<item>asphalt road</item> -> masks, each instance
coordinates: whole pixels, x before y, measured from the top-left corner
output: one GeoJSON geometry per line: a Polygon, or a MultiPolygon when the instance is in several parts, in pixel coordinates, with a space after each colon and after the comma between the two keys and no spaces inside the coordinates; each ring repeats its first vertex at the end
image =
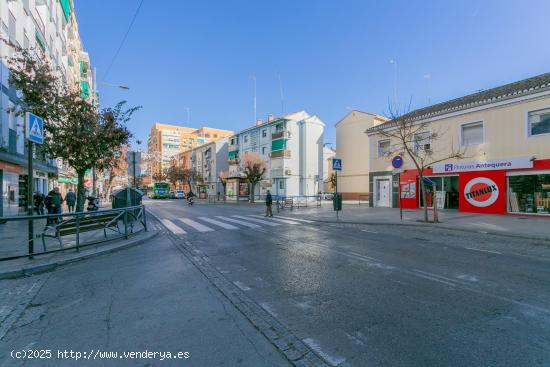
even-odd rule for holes
{"type": "Polygon", "coordinates": [[[266,220],[275,226],[260,223],[263,207],[231,204],[186,206],[183,201],[151,204],[152,212],[187,233],[177,235],[187,240],[206,255],[217,269],[290,329],[330,364],[362,366],[550,366],[550,246],[539,242],[466,232],[393,226],[368,226],[304,222],[299,210],[279,215],[296,219],[294,225],[273,220],[266,220]],[[233,225],[239,229],[226,229],[207,221],[214,218],[221,222],[233,225]],[[256,228],[248,228],[227,218],[260,226],[256,228]]]}
{"type": "MultiPolygon", "coordinates": [[[[380,226],[331,224],[307,221],[300,211],[286,212],[272,219],[263,218],[263,205],[218,205],[198,204],[190,208],[184,201],[156,201],[146,203],[171,234],[161,235],[152,243],[69,266],[52,273],[0,283],[0,289],[12,289],[3,293],[22,303],[23,313],[3,337],[0,330],[0,366],[18,365],[5,354],[13,347],[48,345],[57,347],[70,346],[74,349],[111,349],[188,350],[192,357],[184,363],[151,361],[149,365],[287,365],[287,361],[264,336],[259,333],[235,306],[214,287],[208,273],[201,274],[174,246],[174,239],[189,246],[226,280],[290,331],[328,365],[351,366],[550,366],[550,247],[543,243],[484,234],[402,226],[380,226]]],[[[103,365],[117,365],[102,360],[103,365]]]]}

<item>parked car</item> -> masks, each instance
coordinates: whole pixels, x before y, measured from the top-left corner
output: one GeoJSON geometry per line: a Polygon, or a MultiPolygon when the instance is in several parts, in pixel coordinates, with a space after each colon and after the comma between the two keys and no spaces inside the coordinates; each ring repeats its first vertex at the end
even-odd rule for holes
{"type": "Polygon", "coordinates": [[[182,190],[176,190],[175,194],[175,198],[178,199],[185,199],[186,196],[184,191],[182,190]]]}
{"type": "Polygon", "coordinates": [[[334,196],[334,194],[329,192],[323,192],[321,196],[323,200],[333,200],[334,196]]]}
{"type": "Polygon", "coordinates": [[[168,196],[170,200],[171,199],[176,199],[176,195],[174,191],[170,191],[168,196]]]}

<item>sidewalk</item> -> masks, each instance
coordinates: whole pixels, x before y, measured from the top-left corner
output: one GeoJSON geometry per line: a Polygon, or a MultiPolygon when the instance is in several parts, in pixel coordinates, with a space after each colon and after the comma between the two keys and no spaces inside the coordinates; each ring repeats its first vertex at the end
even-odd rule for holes
{"type": "MultiPolygon", "coordinates": [[[[368,224],[382,224],[428,226],[458,230],[505,235],[522,238],[538,239],[550,241],[550,217],[543,217],[508,215],[492,215],[460,212],[455,210],[439,210],[440,223],[436,224],[421,222],[423,218],[423,210],[403,209],[403,221],[400,220],[399,209],[391,208],[373,208],[366,205],[348,205],[344,204],[343,209],[339,214],[339,222],[345,223],[368,224]]],[[[324,203],[320,208],[303,208],[291,210],[281,210],[280,214],[284,216],[298,215],[302,218],[325,222],[337,222],[336,214],[333,210],[331,203],[324,203]]],[[[431,218],[433,213],[429,213],[431,218]]]]}
{"type": "Polygon", "coordinates": [[[148,232],[142,232],[131,237],[127,240],[123,239],[82,247],[78,253],[75,248],[64,251],[35,256],[32,260],[27,257],[12,260],[0,261],[0,279],[15,278],[52,270],[63,265],[123,249],[143,243],[155,237],[160,231],[151,228],[148,232]]]}

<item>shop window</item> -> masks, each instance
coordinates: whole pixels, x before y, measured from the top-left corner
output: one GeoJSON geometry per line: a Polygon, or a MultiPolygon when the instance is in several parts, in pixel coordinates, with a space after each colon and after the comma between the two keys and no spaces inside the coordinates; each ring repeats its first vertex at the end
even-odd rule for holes
{"type": "Polygon", "coordinates": [[[550,215],[550,174],[535,174],[533,175],[521,175],[508,177],[509,191],[509,211],[519,213],[533,213],[550,215]]]}
{"type": "Polygon", "coordinates": [[[284,181],[280,180],[282,181],[279,181],[279,189],[283,190],[284,188],[284,181]]]}
{"type": "Polygon", "coordinates": [[[413,143],[413,149],[415,152],[422,151],[427,151],[431,150],[431,132],[420,132],[422,133],[418,133],[414,134],[413,143]]]}
{"type": "Polygon", "coordinates": [[[461,144],[464,146],[471,146],[483,144],[484,140],[484,129],[483,122],[476,122],[472,123],[469,123],[461,125],[461,144]]]}
{"type": "Polygon", "coordinates": [[[389,155],[390,153],[390,140],[388,139],[386,140],[380,140],[378,143],[378,156],[381,157],[385,157],[389,155]]]}
{"type": "Polygon", "coordinates": [[[529,135],[532,136],[544,134],[550,134],[550,108],[541,110],[533,111],[528,112],[528,123],[529,135]]]}

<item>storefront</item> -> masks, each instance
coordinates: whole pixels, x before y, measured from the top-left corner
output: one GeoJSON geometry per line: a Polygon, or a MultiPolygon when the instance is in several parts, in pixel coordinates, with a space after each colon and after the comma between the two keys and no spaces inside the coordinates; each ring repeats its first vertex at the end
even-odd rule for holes
{"type": "Polygon", "coordinates": [[[11,216],[19,214],[19,175],[22,171],[21,166],[5,162],[0,161],[0,212],[0,216],[11,216]]]}
{"type": "MultiPolygon", "coordinates": [[[[441,209],[445,208],[468,212],[494,214],[517,214],[550,215],[550,159],[538,160],[527,157],[515,157],[515,158],[495,160],[484,162],[462,162],[438,164],[429,169],[425,170],[424,175],[429,183],[430,191],[426,196],[426,203],[429,207],[433,207],[434,203],[441,209]],[[432,187],[435,187],[436,196],[434,201],[432,187]]],[[[420,194],[420,184],[417,170],[405,170],[399,177],[401,202],[403,207],[411,209],[423,207],[424,203],[420,194]]]]}

